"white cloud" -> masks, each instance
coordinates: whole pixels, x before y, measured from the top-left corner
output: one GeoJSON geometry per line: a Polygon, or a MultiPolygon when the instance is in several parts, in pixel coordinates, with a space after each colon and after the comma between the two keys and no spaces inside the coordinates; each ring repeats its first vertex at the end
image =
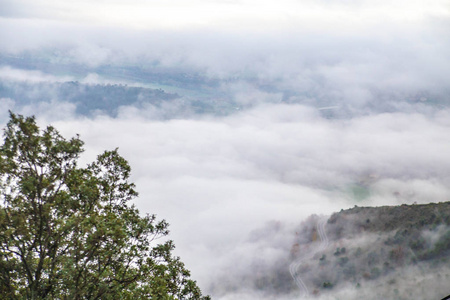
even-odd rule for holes
{"type": "Polygon", "coordinates": [[[0,81],[24,81],[32,83],[45,82],[58,82],[71,81],[75,79],[70,76],[56,76],[49,74],[44,73],[38,70],[27,70],[12,68],[8,66],[2,66],[0,69],[0,81]]]}
{"type": "MultiPolygon", "coordinates": [[[[245,260],[245,253],[252,255],[245,241],[253,230],[273,219],[294,225],[312,213],[327,214],[352,205],[382,205],[446,200],[450,195],[448,172],[450,161],[446,151],[450,146],[449,123],[416,114],[395,113],[361,117],[350,120],[328,120],[320,117],[314,109],[302,106],[267,104],[228,117],[191,119],[164,121],[153,121],[140,117],[133,119],[112,119],[105,117],[89,120],[58,121],[53,123],[67,137],[79,132],[86,143],[87,153],[83,160],[92,160],[101,150],[119,147],[121,154],[129,160],[133,169],[133,178],[141,194],[136,203],[143,212],[155,213],[171,222],[171,236],[176,242],[180,255],[204,288],[208,288],[214,274],[220,275],[225,265],[233,265],[237,254],[245,260]],[[370,197],[358,203],[347,190],[353,185],[362,183],[370,189],[370,197]]],[[[442,110],[442,120],[449,116],[450,112],[442,110]]]]}
{"type": "MultiPolygon", "coordinates": [[[[119,147],[122,155],[131,162],[134,179],[141,194],[136,203],[143,212],[155,213],[169,221],[179,253],[205,290],[227,266],[234,266],[236,257],[244,261],[258,249],[248,243],[250,233],[272,219],[294,225],[311,213],[328,213],[355,205],[377,205],[449,200],[450,191],[449,122],[448,98],[450,71],[448,32],[450,27],[448,1],[326,1],[190,1],[54,1],[2,0],[0,5],[5,8],[0,19],[0,51],[3,58],[30,56],[61,66],[75,66],[80,74],[63,76],[42,70],[24,70],[4,62],[0,69],[0,81],[27,81],[31,83],[77,80],[84,83],[125,83],[143,85],[108,78],[95,67],[108,65],[177,71],[225,80],[213,89],[232,99],[240,109],[226,117],[196,116],[189,111],[177,115],[178,103],[166,103],[159,107],[121,107],[117,119],[99,115],[89,119],[75,115],[75,106],[60,99],[18,107],[13,98],[0,98],[2,112],[12,107],[20,113],[37,115],[41,125],[51,121],[67,138],[79,132],[87,147],[83,162],[90,161],[103,150],[119,147]],[[354,185],[367,190],[367,197],[358,203],[351,191],[354,185]],[[338,118],[323,118],[325,112],[336,112],[338,118]],[[314,107],[339,107],[320,112],[314,107]],[[304,105],[280,104],[299,101],[304,105]]],[[[224,296],[224,299],[254,299],[260,296],[250,291],[244,294],[224,296]]],[[[266,255],[276,257],[276,251],[272,249],[266,255]]]]}
{"type": "Polygon", "coordinates": [[[259,30],[264,29],[283,28],[295,26],[307,26],[311,28],[331,28],[352,31],[358,27],[371,27],[376,24],[385,23],[408,23],[417,22],[430,17],[449,16],[448,1],[442,0],[436,0],[425,4],[419,1],[398,1],[394,2],[384,1],[371,2],[367,1],[295,1],[291,0],[273,1],[257,1],[253,0],[239,1],[192,1],[188,3],[179,0],[173,1],[108,1],[107,5],[103,0],[89,1],[66,2],[46,0],[34,1],[4,1],[3,6],[9,8],[2,14],[10,16],[26,16],[94,23],[139,28],[177,28],[212,26],[222,28],[232,28],[236,29],[247,27],[259,30]]]}

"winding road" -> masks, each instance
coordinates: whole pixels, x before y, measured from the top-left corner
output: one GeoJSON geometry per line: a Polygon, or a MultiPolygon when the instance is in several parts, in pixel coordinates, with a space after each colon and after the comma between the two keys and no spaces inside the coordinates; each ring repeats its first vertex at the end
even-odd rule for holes
{"type": "Polygon", "coordinates": [[[300,265],[306,261],[311,259],[317,253],[326,249],[329,245],[329,241],[325,231],[325,226],[328,219],[321,221],[317,221],[316,225],[316,229],[319,235],[321,242],[318,248],[314,251],[312,251],[300,257],[296,260],[290,264],[289,269],[291,275],[301,292],[301,297],[305,297],[309,296],[309,292],[308,288],[302,279],[297,272],[300,265]]]}

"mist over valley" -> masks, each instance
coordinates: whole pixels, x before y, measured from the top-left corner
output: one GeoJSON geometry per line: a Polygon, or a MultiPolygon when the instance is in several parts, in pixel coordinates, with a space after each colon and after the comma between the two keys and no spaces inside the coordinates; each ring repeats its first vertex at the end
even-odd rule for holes
{"type": "Polygon", "coordinates": [[[4,128],[11,112],[35,117],[40,126],[54,125],[66,138],[78,134],[85,141],[81,164],[91,161],[104,149],[116,149],[131,163],[131,177],[140,195],[134,202],[141,212],[154,214],[170,223],[170,237],[176,245],[175,254],[180,256],[203,291],[214,299],[420,299],[440,299],[447,296],[450,272],[449,249],[450,154],[450,56],[450,1],[434,0],[430,3],[346,1],[226,1],[163,2],[85,1],[75,4],[52,1],[4,0],[0,4],[4,9],[0,16],[0,122],[4,128]]]}

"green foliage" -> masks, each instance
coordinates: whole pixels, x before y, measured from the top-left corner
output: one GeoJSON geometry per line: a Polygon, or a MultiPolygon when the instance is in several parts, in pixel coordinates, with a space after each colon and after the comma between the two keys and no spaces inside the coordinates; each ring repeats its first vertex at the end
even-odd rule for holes
{"type": "Polygon", "coordinates": [[[327,262],[327,258],[325,254],[323,254],[321,258],[319,260],[319,264],[320,266],[324,266],[330,263],[329,262],[328,260],[327,262]]]}
{"type": "Polygon", "coordinates": [[[349,259],[348,257],[340,257],[338,261],[338,264],[342,267],[346,264],[348,263],[349,259]]]}
{"type": "Polygon", "coordinates": [[[378,264],[379,260],[379,254],[377,252],[373,251],[371,251],[367,256],[367,262],[369,266],[375,265],[378,264]]]}
{"type": "Polygon", "coordinates": [[[342,248],[336,248],[336,251],[334,253],[335,256],[339,256],[339,255],[347,253],[346,252],[346,248],[344,247],[342,248]]]}
{"type": "Polygon", "coordinates": [[[436,243],[432,248],[421,255],[421,259],[425,259],[427,260],[431,259],[446,258],[450,253],[450,230],[447,230],[439,239],[436,243]]]}
{"type": "Polygon", "coordinates": [[[370,272],[371,278],[371,279],[375,279],[379,277],[381,273],[380,269],[377,267],[373,268],[372,268],[370,272]]]}
{"type": "Polygon", "coordinates": [[[359,246],[355,252],[355,257],[360,257],[362,254],[362,248],[360,247],[359,246]]]}
{"type": "Polygon", "coordinates": [[[128,181],[131,169],[127,161],[118,154],[117,150],[103,152],[95,161],[84,168],[77,166],[77,161],[83,150],[83,143],[78,136],[67,141],[51,125],[41,132],[33,117],[26,118],[12,114],[4,133],[4,142],[0,149],[0,298],[5,299],[205,299],[194,281],[189,279],[189,272],[179,258],[172,256],[173,244],[171,240],[159,243],[155,240],[168,234],[168,224],[163,220],[158,222],[154,215],[141,216],[138,210],[129,202],[137,196],[134,184],[128,181]]]}
{"type": "Polygon", "coordinates": [[[352,263],[345,265],[342,271],[346,279],[354,278],[354,277],[356,274],[356,268],[354,264],[352,263]]]}

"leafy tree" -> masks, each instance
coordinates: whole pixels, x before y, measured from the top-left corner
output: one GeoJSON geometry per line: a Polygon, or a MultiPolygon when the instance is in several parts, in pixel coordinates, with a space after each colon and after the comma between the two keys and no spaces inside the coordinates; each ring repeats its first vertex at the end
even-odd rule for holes
{"type": "Polygon", "coordinates": [[[158,222],[154,215],[141,216],[139,211],[129,202],[137,196],[134,184],[129,182],[130,167],[126,160],[119,155],[117,150],[107,151],[97,157],[96,161],[83,168],[77,165],[77,161],[83,150],[83,143],[78,136],[68,140],[62,137],[55,128],[49,126],[43,131],[37,126],[34,117],[25,117],[10,113],[10,119],[4,131],[4,142],[0,149],[0,299],[205,299],[195,282],[189,279],[190,274],[181,261],[171,253],[174,248],[173,241],[158,242],[154,240],[168,235],[168,224],[163,220],[158,222]]]}

